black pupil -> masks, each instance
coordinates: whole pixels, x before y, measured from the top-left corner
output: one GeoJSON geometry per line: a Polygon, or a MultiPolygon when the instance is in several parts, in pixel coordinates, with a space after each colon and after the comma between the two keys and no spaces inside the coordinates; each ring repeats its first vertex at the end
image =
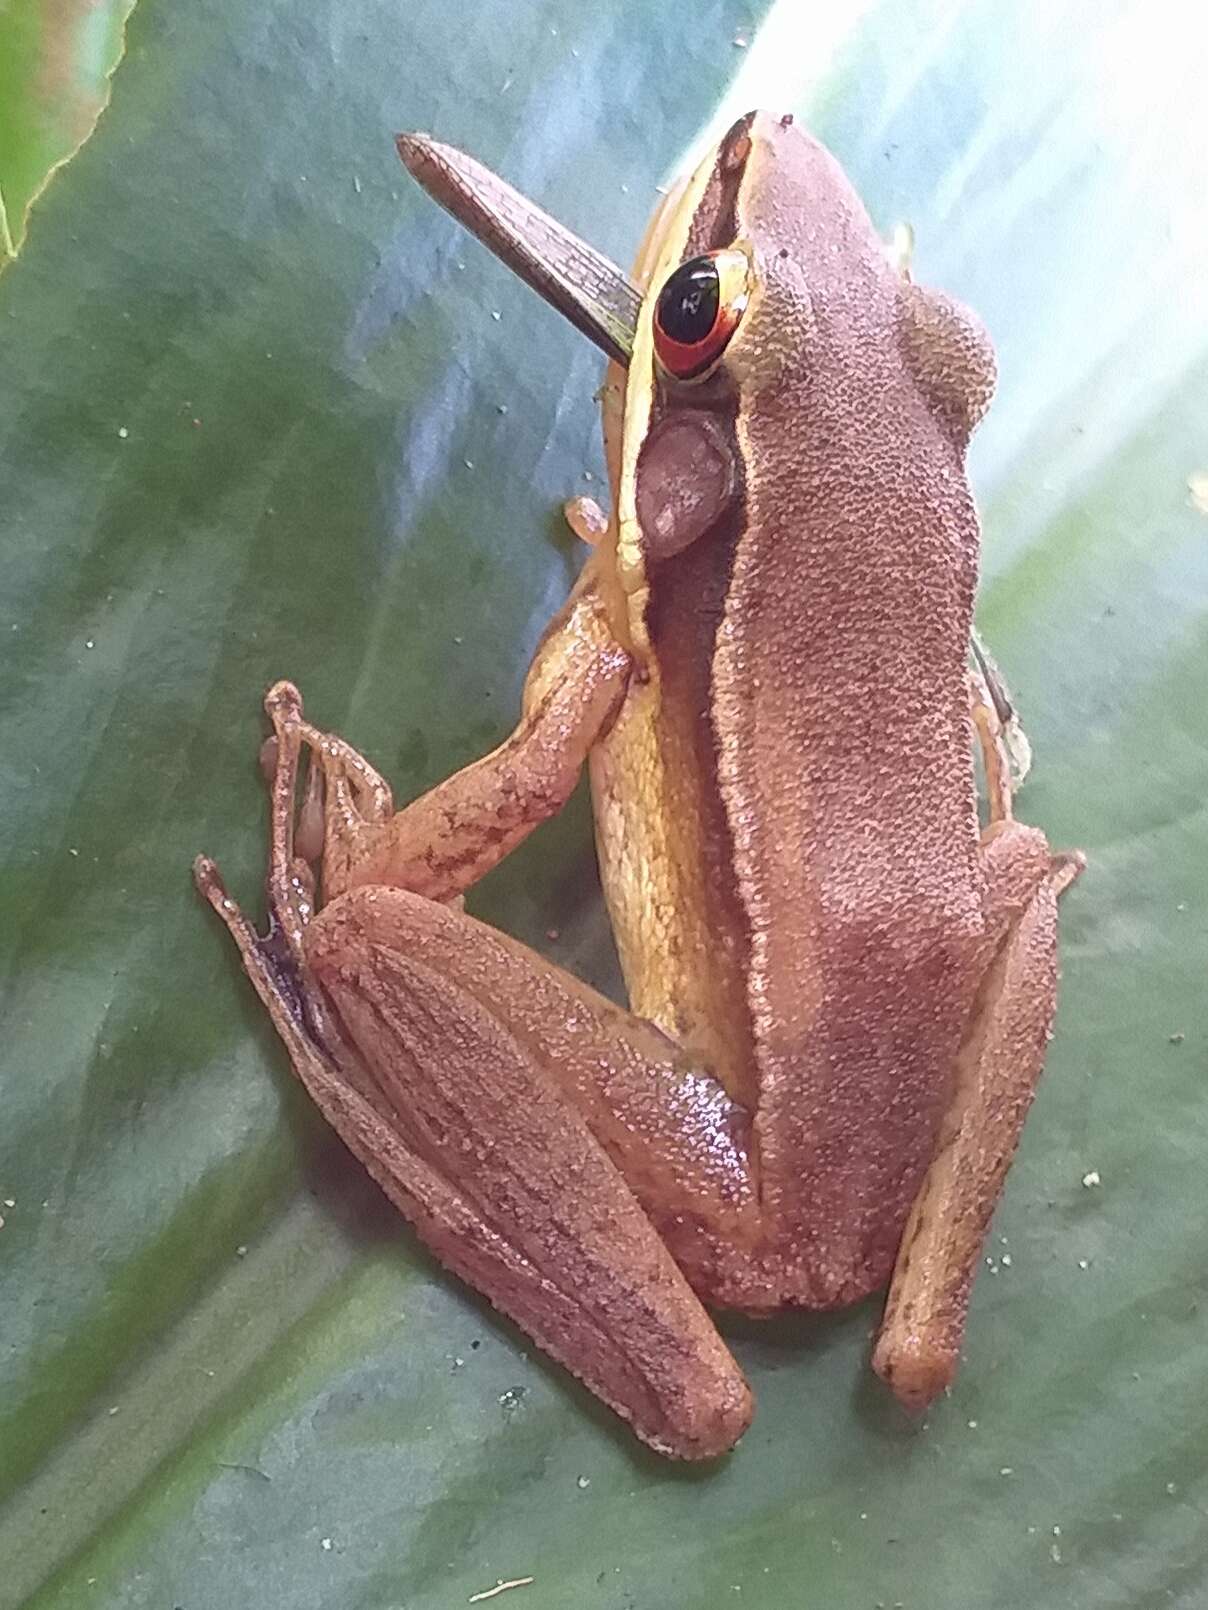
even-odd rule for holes
{"type": "Polygon", "coordinates": [[[692,345],[705,339],[712,330],[718,314],[720,295],[719,275],[714,261],[707,257],[699,257],[682,264],[669,279],[660,294],[657,305],[657,320],[660,328],[671,340],[684,345],[692,345]]]}

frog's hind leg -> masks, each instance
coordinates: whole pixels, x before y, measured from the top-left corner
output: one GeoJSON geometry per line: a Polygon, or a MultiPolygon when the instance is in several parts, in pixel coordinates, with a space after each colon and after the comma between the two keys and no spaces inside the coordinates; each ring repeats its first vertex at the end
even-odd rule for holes
{"type": "Polygon", "coordinates": [[[987,787],[990,823],[1012,819],[1012,797],[1026,779],[1031,767],[1031,748],[1001,671],[976,630],[971,633],[969,681],[970,710],[982,756],[987,787]]]}
{"type": "Polygon", "coordinates": [[[752,1403],[744,1378],[599,1133],[629,1117],[609,1115],[631,1088],[633,1109],[679,1076],[668,1043],[516,943],[457,911],[402,889],[356,888],[326,907],[305,937],[306,975],[327,1004],[349,1058],[333,1068],[294,1063],[324,1114],[445,1265],[473,1285],[662,1451],[689,1458],[713,1456],[731,1446],[748,1424],[752,1403]]]}
{"type": "Polygon", "coordinates": [[[1005,918],[1005,934],[983,978],[957,1062],[955,1094],[941,1126],[934,1155],[906,1225],[873,1358],[873,1366],[907,1407],[922,1408],[950,1383],[956,1371],[971,1289],[980,1262],[982,1245],[1039,1079],[1056,1003],[1057,973],[1057,899],[1082,868],[1081,855],[1050,856],[1039,832],[1010,822],[990,828],[984,845],[988,880],[1005,918]]]}
{"type": "MultiPolygon", "coordinates": [[[[216,864],[207,856],[197,856],[192,867],[195,885],[227,927],[239,951],[249,977],[295,1061],[313,1050],[313,1038],[328,1026],[316,1020],[322,1006],[316,1001],[309,1012],[301,979],[303,934],[315,911],[315,879],[308,859],[296,853],[295,835],[296,787],[303,745],[301,697],[291,683],[277,683],[265,697],[265,707],[273,726],[273,736],[262,751],[269,797],[269,847],[265,885],[268,910],[268,931],[262,936],[227,892],[216,864]]],[[[315,772],[306,800],[313,812],[315,772]]]]}
{"type": "Polygon", "coordinates": [[[268,934],[261,938],[224,889],[214,864],[201,857],[194,870],[200,888],[228,928],[290,1054],[294,1070],[327,1120],[433,1251],[662,1451],[690,1459],[719,1454],[734,1444],[751,1418],[750,1390],[642,1203],[682,1218],[700,1200],[741,1230],[751,1199],[741,1139],[728,1133],[728,1098],[661,1035],[512,941],[445,905],[403,889],[373,885],[353,889],[313,914],[309,866],[295,853],[294,800],[301,747],[325,741],[331,768],[357,760],[306,727],[295,689],[275,688],[267,701],[274,724],[268,934]]]}

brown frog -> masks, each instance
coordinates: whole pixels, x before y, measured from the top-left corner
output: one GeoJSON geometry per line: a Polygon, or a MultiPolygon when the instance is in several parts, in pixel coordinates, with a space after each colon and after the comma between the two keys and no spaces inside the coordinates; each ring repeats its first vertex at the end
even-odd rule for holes
{"type": "Polygon", "coordinates": [[[612,357],[604,398],[614,517],[575,516],[595,547],[576,587],[534,656],[518,726],[500,747],[395,814],[389,787],[348,744],[309,725],[290,683],[272,689],[270,935],[260,940],[202,858],[197,881],[230,928],[302,1080],[333,1126],[440,1257],[665,1453],[694,1458],[726,1450],[749,1424],[752,1395],[704,1305],[755,1313],[846,1305],[891,1282],[872,1364],[906,1405],[922,1406],[953,1379],[981,1244],[1039,1075],[1056,1001],[1058,896],[1083,864],[1016,821],[998,703],[969,655],[980,533],[964,470],[966,442],[992,396],[995,360],[982,326],[958,303],[918,286],[890,259],[836,160],[789,119],[756,112],[740,121],[658,210],[635,269],[636,284],[473,161],[420,135],[399,140],[409,169],[612,357]],[[629,1013],[460,908],[459,896],[567,799],[585,761],[590,766],[602,877],[630,995],[629,1013]],[[988,823],[978,825],[974,743],[985,761],[988,823]],[[296,823],[295,780],[308,750],[311,782],[296,823]]]}

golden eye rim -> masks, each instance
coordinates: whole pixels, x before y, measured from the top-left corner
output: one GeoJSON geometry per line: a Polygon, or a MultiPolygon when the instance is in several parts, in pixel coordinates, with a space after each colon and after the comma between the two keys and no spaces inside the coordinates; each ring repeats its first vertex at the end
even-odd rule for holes
{"type": "Polygon", "coordinates": [[[659,374],[675,385],[695,385],[710,378],[716,371],[751,302],[753,267],[749,253],[735,245],[700,253],[685,259],[669,271],[653,297],[652,328],[654,356],[659,374]],[[678,343],[664,331],[658,320],[658,302],[667,286],[684,267],[704,260],[712,262],[718,274],[718,310],[709,332],[696,343],[678,343]]]}

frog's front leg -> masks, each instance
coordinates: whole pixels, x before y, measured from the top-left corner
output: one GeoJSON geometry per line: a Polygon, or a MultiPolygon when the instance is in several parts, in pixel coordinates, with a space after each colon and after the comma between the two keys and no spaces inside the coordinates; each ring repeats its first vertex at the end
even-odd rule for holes
{"type": "Polygon", "coordinates": [[[940,1128],[934,1155],[905,1229],[873,1358],[874,1367],[905,1405],[920,1409],[951,1383],[957,1367],[971,1289],[980,1261],[984,1238],[1020,1136],[1042,1067],[1057,1000],[1057,896],[1075,879],[1084,864],[1080,855],[1053,856],[1039,831],[1000,819],[982,840],[988,930],[1002,935],[980,983],[957,1063],[954,1095],[940,1128]]]}
{"type": "Polygon", "coordinates": [[[395,814],[387,785],[349,744],[302,721],[296,691],[286,683],[271,691],[266,702],[278,725],[283,706],[294,705],[287,717],[322,769],[326,783],[326,828],[323,847],[323,893],[327,901],[355,886],[392,885],[447,902],[466,891],[569,799],[588,753],[619,707],[631,673],[630,655],[613,638],[590,574],[586,574],[537,652],[526,680],[522,719],[511,735],[494,751],[456,773],[395,814]]]}

